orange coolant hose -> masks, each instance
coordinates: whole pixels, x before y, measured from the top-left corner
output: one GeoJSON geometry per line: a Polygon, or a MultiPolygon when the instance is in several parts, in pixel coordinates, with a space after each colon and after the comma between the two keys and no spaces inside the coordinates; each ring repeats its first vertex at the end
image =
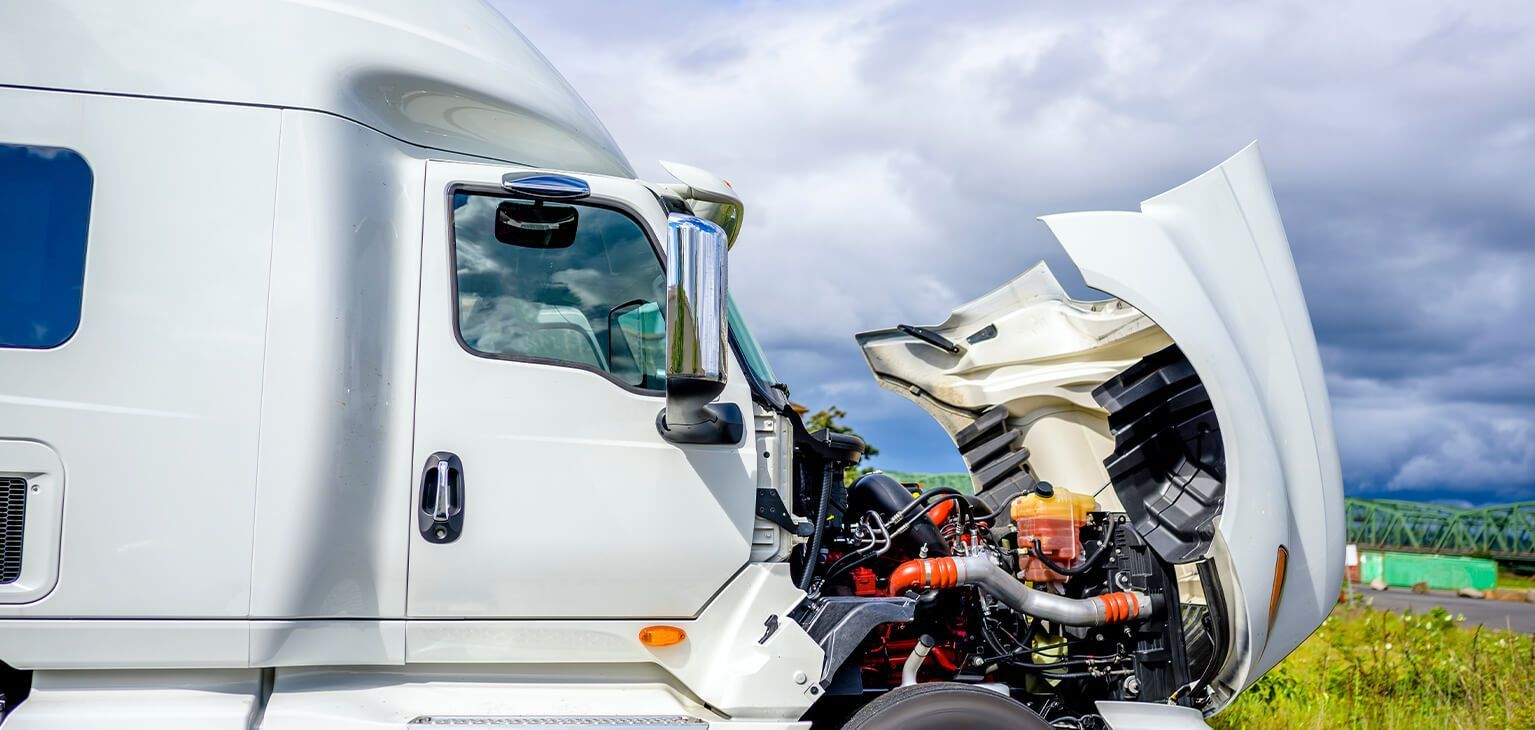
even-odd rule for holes
{"type": "Polygon", "coordinates": [[[915,559],[907,561],[896,568],[889,579],[889,594],[900,597],[910,590],[947,589],[962,585],[978,586],[997,599],[1020,613],[1036,616],[1068,625],[1091,626],[1119,623],[1150,616],[1153,610],[1150,596],[1136,591],[1115,592],[1084,598],[1072,598],[1028,587],[983,555],[915,559]]]}

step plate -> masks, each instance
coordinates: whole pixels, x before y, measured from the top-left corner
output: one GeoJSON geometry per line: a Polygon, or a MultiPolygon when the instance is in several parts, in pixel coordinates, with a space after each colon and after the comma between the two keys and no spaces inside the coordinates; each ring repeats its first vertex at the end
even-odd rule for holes
{"type": "Polygon", "coordinates": [[[418,717],[409,723],[412,728],[581,728],[585,730],[705,730],[710,724],[698,718],[683,716],[453,716],[439,715],[418,717]]]}

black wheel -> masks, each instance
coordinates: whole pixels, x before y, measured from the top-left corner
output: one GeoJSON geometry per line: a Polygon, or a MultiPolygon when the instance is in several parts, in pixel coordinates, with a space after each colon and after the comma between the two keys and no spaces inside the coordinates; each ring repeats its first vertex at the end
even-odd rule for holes
{"type": "Polygon", "coordinates": [[[883,694],[863,707],[847,721],[842,730],[962,730],[970,728],[1033,730],[1049,730],[1050,725],[1023,704],[996,692],[971,685],[951,682],[933,682],[900,687],[883,694]]]}

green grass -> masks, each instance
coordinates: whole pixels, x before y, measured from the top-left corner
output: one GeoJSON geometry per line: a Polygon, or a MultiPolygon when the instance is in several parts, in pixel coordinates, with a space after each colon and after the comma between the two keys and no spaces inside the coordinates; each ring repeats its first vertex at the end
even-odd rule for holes
{"type": "Polygon", "coordinates": [[[1535,575],[1519,575],[1512,572],[1500,565],[1498,570],[1497,585],[1498,588],[1513,589],[1535,589],[1535,575]]]}
{"type": "Polygon", "coordinates": [[[1460,618],[1437,608],[1428,614],[1398,614],[1362,608],[1338,608],[1310,639],[1240,696],[1228,709],[1210,720],[1215,728],[1269,729],[1290,728],[1535,728],[1535,637],[1506,631],[1462,627],[1460,618]]]}

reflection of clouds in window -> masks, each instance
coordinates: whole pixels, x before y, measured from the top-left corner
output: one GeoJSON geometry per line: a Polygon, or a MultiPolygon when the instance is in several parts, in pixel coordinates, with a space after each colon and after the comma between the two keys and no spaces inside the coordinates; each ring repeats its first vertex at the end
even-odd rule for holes
{"type": "Polygon", "coordinates": [[[610,283],[610,276],[591,269],[579,269],[556,272],[550,277],[552,282],[562,285],[574,295],[583,310],[590,311],[610,300],[610,292],[607,287],[610,283]]]}
{"type": "Polygon", "coordinates": [[[506,353],[526,352],[528,348],[528,336],[533,330],[540,305],[511,296],[485,297],[475,294],[461,294],[459,319],[462,337],[469,346],[485,352],[506,353]]]}
{"type": "Polygon", "coordinates": [[[63,148],[51,147],[45,147],[26,145],[17,145],[27,157],[44,160],[67,159],[72,156],[77,156],[77,153],[63,148]]]}
{"type": "Polygon", "coordinates": [[[492,272],[502,269],[502,262],[492,255],[499,242],[495,241],[493,224],[495,211],[498,200],[484,196],[468,196],[468,203],[454,211],[454,231],[457,242],[457,266],[459,272],[492,272]]]}
{"type": "Polygon", "coordinates": [[[574,242],[566,248],[548,249],[528,248],[502,242],[495,237],[496,210],[504,198],[469,194],[455,199],[454,220],[459,330],[466,345],[480,352],[563,361],[614,373],[621,381],[647,388],[659,388],[662,375],[656,369],[665,339],[609,329],[615,318],[639,305],[648,305],[653,312],[661,298],[664,276],[649,239],[635,221],[617,211],[582,205],[574,242]]]}

